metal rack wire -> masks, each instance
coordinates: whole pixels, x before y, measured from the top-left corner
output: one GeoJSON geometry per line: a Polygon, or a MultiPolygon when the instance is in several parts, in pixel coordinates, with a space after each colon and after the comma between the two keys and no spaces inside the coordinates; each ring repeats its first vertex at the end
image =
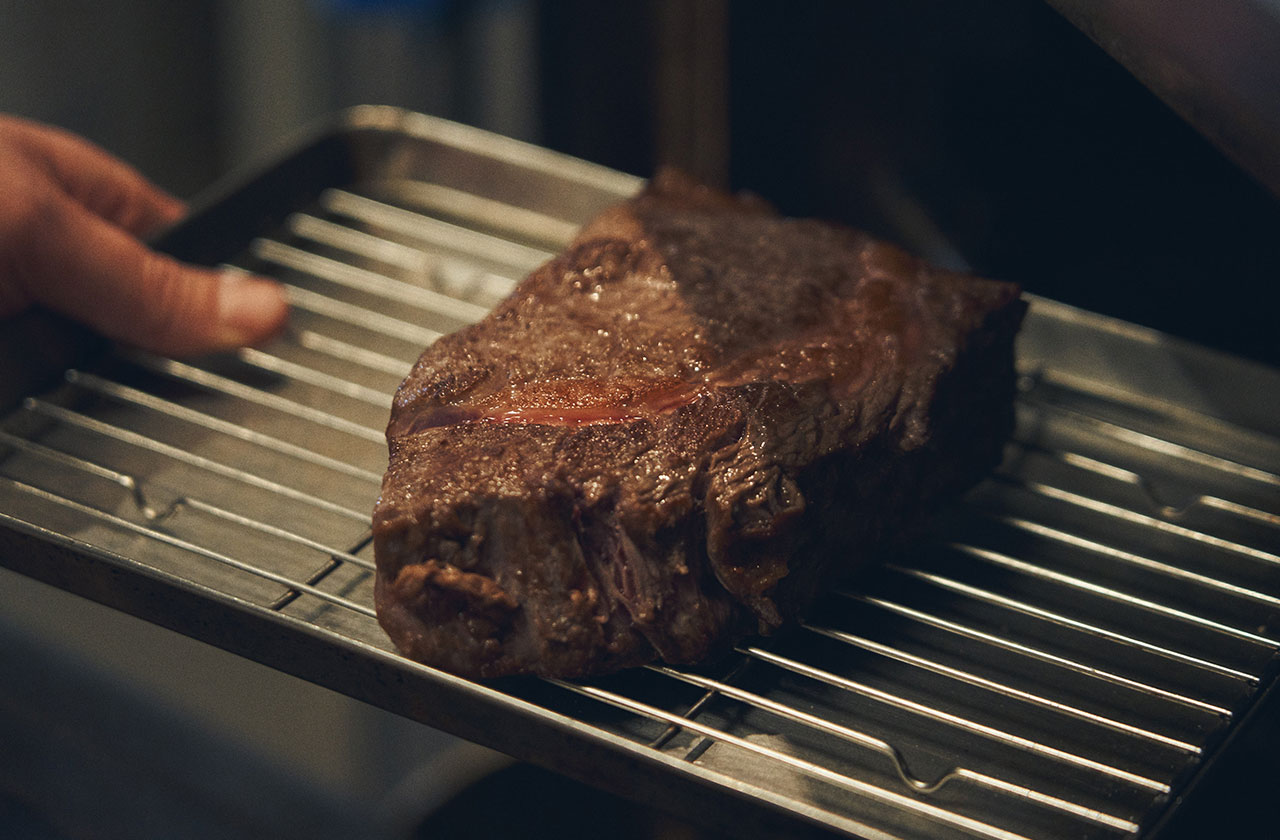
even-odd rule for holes
{"type": "MultiPolygon", "coordinates": [[[[385,462],[382,433],[391,392],[424,345],[482,314],[574,228],[571,222],[431,183],[403,178],[323,191],[315,201],[244,244],[229,266],[272,274],[287,284],[296,315],[289,333],[272,346],[193,364],[128,352],[65,373],[61,386],[23,401],[0,426],[0,522],[8,532],[88,558],[88,568],[136,574],[209,602],[211,615],[234,625],[250,615],[277,622],[280,635],[305,634],[353,671],[470,693],[484,708],[485,723],[467,724],[467,710],[432,710],[384,687],[387,707],[502,748],[640,798],[659,800],[680,778],[707,795],[721,823],[740,821],[731,804],[745,799],[800,825],[864,837],[1132,837],[1144,834],[1274,676],[1280,641],[1280,440],[1043,365],[1024,371],[1017,437],[1000,472],[947,514],[935,541],[824,600],[803,625],[775,639],[750,641],[708,669],[647,668],[592,682],[515,681],[492,687],[469,686],[396,657],[373,618],[368,518],[385,462]],[[590,771],[593,755],[642,760],[630,777],[590,771]]],[[[318,680],[355,693],[349,678],[324,666],[318,680]]],[[[222,642],[252,657],[248,644],[222,642]]]]}

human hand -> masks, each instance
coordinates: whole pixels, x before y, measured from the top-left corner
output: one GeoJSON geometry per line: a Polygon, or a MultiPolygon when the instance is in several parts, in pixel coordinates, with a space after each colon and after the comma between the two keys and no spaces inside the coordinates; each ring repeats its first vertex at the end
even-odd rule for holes
{"type": "Polygon", "coordinates": [[[36,303],[82,322],[110,338],[159,353],[184,356],[261,342],[283,329],[288,308],[280,285],[262,278],[187,265],[149,249],[139,238],[178,221],[185,212],[184,204],[155,187],[131,167],[83,139],[57,129],[0,114],[0,318],[12,316],[36,303]]]}

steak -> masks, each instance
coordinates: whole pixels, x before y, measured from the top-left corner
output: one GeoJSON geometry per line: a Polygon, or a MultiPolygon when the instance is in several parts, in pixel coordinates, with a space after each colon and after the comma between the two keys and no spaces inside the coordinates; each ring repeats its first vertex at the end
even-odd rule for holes
{"type": "Polygon", "coordinates": [[[998,463],[1013,422],[1013,340],[1025,309],[1016,286],[932,268],[895,247],[839,225],[781,217],[758,198],[726,195],[665,170],[637,196],[591,221],[564,253],[531,273],[486,319],[442,339],[425,351],[395,396],[387,433],[391,457],[373,519],[378,617],[397,647],[412,659],[475,679],[522,673],[569,677],[601,673],[652,661],[696,663],[749,634],[770,632],[794,616],[830,582],[913,536],[937,504],[962,492],[998,463]]]}

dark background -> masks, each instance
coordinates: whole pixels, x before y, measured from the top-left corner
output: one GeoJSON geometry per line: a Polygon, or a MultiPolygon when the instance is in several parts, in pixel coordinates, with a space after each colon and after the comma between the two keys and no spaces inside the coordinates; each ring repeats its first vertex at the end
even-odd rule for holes
{"type": "MultiPolygon", "coordinates": [[[[729,181],[766,196],[788,213],[834,218],[883,234],[945,263],[960,257],[977,272],[1020,282],[1030,291],[1275,364],[1280,363],[1275,308],[1280,267],[1280,201],[1229,160],[1070,23],[1044,3],[834,2],[792,4],[739,0],[729,4],[729,181]]],[[[653,96],[647,74],[635,68],[648,59],[624,33],[646,24],[636,11],[615,13],[601,34],[619,50],[602,50],[586,63],[573,45],[591,42],[590,3],[554,15],[545,37],[544,143],[633,172],[646,173],[660,156],[634,103],[653,96]]]]}

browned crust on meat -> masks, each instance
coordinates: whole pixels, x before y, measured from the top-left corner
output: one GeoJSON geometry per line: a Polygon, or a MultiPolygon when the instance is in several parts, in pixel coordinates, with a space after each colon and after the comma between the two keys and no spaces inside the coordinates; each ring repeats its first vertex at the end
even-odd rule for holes
{"type": "Polygon", "coordinates": [[[426,351],[397,393],[388,430],[390,465],[374,515],[378,617],[399,648],[416,660],[484,679],[522,671],[560,676],[609,671],[658,658],[673,662],[697,662],[745,633],[772,630],[802,607],[835,573],[858,565],[915,530],[936,502],[969,486],[996,463],[1012,424],[1012,341],[1024,309],[1015,286],[932,269],[899,249],[837,225],[780,218],[758,200],[729,197],[668,172],[637,198],[592,221],[566,252],[534,272],[485,320],[441,340],[426,351]]]}

